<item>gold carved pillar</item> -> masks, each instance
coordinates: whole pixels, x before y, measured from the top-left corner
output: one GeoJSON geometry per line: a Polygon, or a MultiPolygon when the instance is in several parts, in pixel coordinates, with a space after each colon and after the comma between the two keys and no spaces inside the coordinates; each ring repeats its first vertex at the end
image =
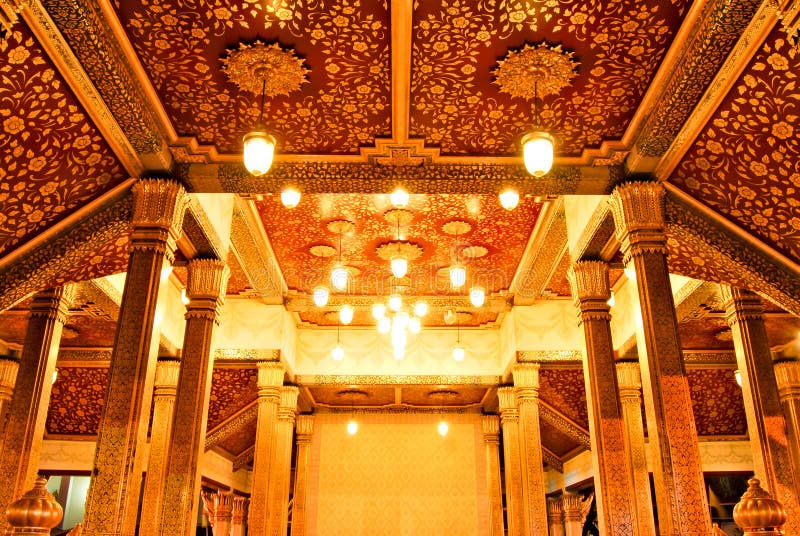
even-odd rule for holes
{"type": "MultiPolygon", "coordinates": [[[[19,360],[13,357],[3,355],[0,359],[0,440],[3,436],[9,406],[13,393],[19,366],[19,360]]],[[[2,445],[0,442],[0,452],[2,452],[2,445]]]]}
{"type": "MultiPolygon", "coordinates": [[[[73,287],[67,286],[37,293],[33,298],[19,366],[15,390],[8,409],[8,420],[5,428],[0,461],[0,508],[4,509],[23,494],[35,484],[51,391],[53,374],[55,370],[62,329],[67,320],[73,287]]],[[[7,528],[6,520],[4,516],[0,521],[0,533],[7,528]]]]}
{"type": "Polygon", "coordinates": [[[197,520],[197,498],[200,493],[200,481],[199,464],[204,451],[212,373],[211,344],[214,329],[218,322],[218,310],[224,299],[229,271],[223,260],[199,259],[188,263],[186,321],[174,415],[164,486],[160,532],[164,536],[183,536],[194,532],[197,520]]]}
{"type": "MultiPolygon", "coordinates": [[[[565,536],[581,536],[583,527],[591,502],[591,497],[585,500],[580,495],[571,493],[565,493],[561,496],[564,522],[564,530],[565,536]]],[[[609,534],[622,534],[610,532],[609,534]]]]}
{"type": "Polygon", "coordinates": [[[487,484],[490,500],[490,536],[504,536],[504,530],[501,481],[499,448],[500,440],[499,436],[500,426],[499,417],[495,415],[483,415],[482,420],[483,437],[485,444],[487,467],[487,484]]]}
{"type": "Polygon", "coordinates": [[[635,183],[618,185],[611,196],[616,235],[621,244],[625,265],[634,267],[643,323],[643,348],[639,349],[649,442],[652,449],[653,469],[660,533],[664,535],[705,536],[711,532],[710,518],[689,388],[681,352],[675,309],[668,272],[664,211],[664,189],[660,183],[635,183]]]}
{"type": "Polygon", "coordinates": [[[800,482],[800,361],[785,361],[775,365],[774,369],[787,427],[788,442],[795,483],[800,482]]]}
{"type": "Polygon", "coordinates": [[[310,455],[314,421],[313,415],[299,415],[296,420],[296,438],[297,450],[295,470],[295,479],[292,514],[291,536],[306,536],[306,504],[308,492],[308,476],[310,455]]]}
{"type": "Polygon", "coordinates": [[[247,505],[247,498],[242,496],[234,495],[233,498],[231,514],[232,513],[230,533],[230,536],[245,536],[246,532],[245,521],[246,521],[247,505]]]}
{"type": "Polygon", "coordinates": [[[721,289],[726,311],[726,319],[732,331],[737,363],[742,379],[742,387],[755,474],[770,494],[782,504],[788,516],[786,528],[788,534],[800,534],[800,506],[797,494],[800,489],[800,484],[794,480],[786,424],[776,382],[760,296],[751,291],[722,285],[721,289]]]}
{"type": "Polygon", "coordinates": [[[521,445],[523,496],[523,513],[530,535],[546,534],[547,529],[547,509],[542,455],[541,434],[539,420],[539,398],[538,394],[539,382],[539,365],[534,363],[520,363],[513,368],[515,391],[519,414],[521,445]]]}
{"type": "Polygon", "coordinates": [[[563,505],[561,497],[550,497],[547,499],[548,513],[549,536],[565,536],[563,520],[563,505]]]}
{"type": "Polygon", "coordinates": [[[257,536],[267,536],[268,520],[270,504],[270,484],[273,478],[271,465],[272,449],[275,441],[280,393],[284,375],[284,367],[279,362],[261,361],[256,364],[258,369],[257,428],[253,463],[251,496],[248,517],[248,533],[257,536]]]}
{"type": "Polygon", "coordinates": [[[583,361],[583,368],[587,400],[598,522],[601,532],[614,535],[639,534],[635,502],[630,500],[631,491],[635,489],[632,464],[626,445],[622,406],[619,399],[610,322],[610,288],[607,263],[596,261],[579,261],[572,266],[568,274],[585,337],[586,357],[583,361]]]}
{"type": "Polygon", "coordinates": [[[641,409],[642,402],[641,393],[641,379],[640,366],[638,362],[618,362],[616,366],[618,384],[625,434],[626,447],[630,457],[633,469],[634,488],[631,498],[635,503],[639,534],[650,536],[655,534],[654,516],[652,506],[650,483],[647,461],[641,409]]]}
{"type": "Polygon", "coordinates": [[[171,267],[188,200],[184,189],[174,181],[144,179],[133,185],[134,207],[129,261],[110,366],[108,383],[95,454],[93,474],[87,495],[83,529],[85,536],[133,535],[135,531],[142,472],[142,455],[147,437],[159,334],[154,324],[162,272],[171,267]]]}
{"type": "Polygon", "coordinates": [[[502,387],[498,389],[499,409],[503,436],[506,498],[506,522],[509,536],[531,536],[526,528],[523,510],[523,502],[522,481],[523,477],[520,447],[519,414],[513,387],[502,387]]]}
{"type": "Polygon", "coordinates": [[[275,442],[272,449],[270,491],[270,503],[268,519],[268,536],[285,536],[288,531],[288,510],[291,470],[292,443],[297,402],[299,391],[296,386],[283,386],[280,391],[280,402],[275,436],[275,442]]]}
{"type": "Polygon", "coordinates": [[[141,512],[139,533],[144,536],[157,534],[159,530],[160,516],[164,488],[163,484],[166,467],[173,420],[173,412],[179,373],[180,362],[177,358],[159,358],[156,368],[153,403],[153,412],[148,463],[144,486],[141,512]]]}

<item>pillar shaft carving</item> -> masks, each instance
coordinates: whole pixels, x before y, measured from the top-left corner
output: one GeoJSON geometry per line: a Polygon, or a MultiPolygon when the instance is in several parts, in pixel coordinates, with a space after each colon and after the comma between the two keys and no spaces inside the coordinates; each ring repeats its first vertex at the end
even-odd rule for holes
{"type": "Polygon", "coordinates": [[[649,442],[653,448],[654,477],[660,533],[696,536],[710,534],[711,526],[689,388],[681,352],[677,323],[666,258],[666,237],[664,233],[664,190],[662,184],[654,183],[631,183],[619,185],[610,196],[617,237],[620,241],[626,265],[633,265],[644,327],[641,331],[640,357],[649,442]]]}
{"type": "Polygon", "coordinates": [[[522,466],[521,443],[519,427],[519,413],[516,402],[516,398],[512,387],[500,387],[498,391],[499,407],[503,437],[505,470],[506,502],[506,516],[508,536],[530,536],[529,529],[526,525],[524,514],[522,483],[523,477],[522,466]]]}
{"type": "Polygon", "coordinates": [[[306,536],[306,504],[308,492],[308,475],[311,444],[313,433],[314,417],[310,415],[299,415],[296,420],[296,437],[297,451],[295,471],[295,477],[291,531],[291,536],[306,536]]]}
{"type": "Polygon", "coordinates": [[[268,536],[285,536],[288,531],[288,509],[290,485],[292,443],[297,402],[299,391],[296,386],[283,386],[280,391],[280,401],[275,439],[272,450],[270,491],[270,503],[268,519],[268,536]]]}
{"type": "Polygon", "coordinates": [[[523,514],[530,534],[544,534],[547,530],[547,509],[542,455],[541,434],[539,420],[539,363],[525,363],[515,365],[513,372],[515,391],[519,414],[519,424],[521,440],[521,462],[523,490],[523,514]]]}
{"type": "MultiPolygon", "coordinates": [[[[563,512],[565,536],[582,536],[582,528],[591,505],[592,497],[591,495],[584,500],[580,495],[571,493],[564,493],[561,497],[563,512]]],[[[608,534],[618,534],[613,531],[608,534]]]]}
{"type": "Polygon", "coordinates": [[[583,361],[584,378],[587,396],[592,460],[593,464],[598,517],[601,532],[612,534],[639,534],[635,503],[629,499],[634,488],[633,465],[626,446],[622,407],[619,400],[610,323],[610,308],[607,302],[610,296],[610,289],[607,263],[594,261],[582,261],[574,264],[568,274],[577,303],[585,337],[586,357],[583,361]]]}
{"type": "MultiPolygon", "coordinates": [[[[19,367],[19,360],[12,357],[4,356],[0,358],[0,437],[2,439],[9,408],[9,403],[12,397],[19,367]]],[[[2,444],[0,444],[0,451],[2,448],[2,444]]]]}
{"type": "Polygon", "coordinates": [[[504,531],[500,463],[499,443],[500,445],[500,424],[499,417],[495,415],[483,415],[482,420],[483,437],[485,445],[487,466],[487,482],[490,498],[490,536],[504,536],[504,531]]]}
{"type": "Polygon", "coordinates": [[[139,533],[144,536],[157,534],[159,530],[160,515],[164,489],[163,484],[165,474],[172,428],[174,405],[177,388],[180,366],[179,360],[174,358],[159,358],[156,368],[154,387],[153,412],[148,463],[144,485],[139,533]]]}
{"type": "Polygon", "coordinates": [[[547,498],[548,514],[549,536],[565,536],[565,533],[563,519],[563,505],[561,497],[551,497],[547,498]]]}
{"type": "MultiPolygon", "coordinates": [[[[5,508],[34,485],[37,477],[39,461],[57,356],[62,330],[66,321],[72,293],[72,287],[62,287],[52,290],[42,291],[34,296],[21,356],[14,395],[9,405],[0,458],[0,507],[5,508]]],[[[0,519],[0,532],[9,527],[3,515],[0,519]]]]}
{"type": "Polygon", "coordinates": [[[782,503],[788,515],[786,527],[788,534],[800,533],[800,508],[797,493],[800,488],[794,478],[784,415],[777,387],[760,297],[751,291],[721,285],[722,295],[725,305],[726,319],[731,328],[738,366],[742,379],[742,388],[755,472],[756,476],[775,499],[782,503]]]}
{"type": "Polygon", "coordinates": [[[165,476],[160,529],[161,536],[181,536],[192,533],[196,525],[198,505],[196,499],[200,492],[200,480],[199,465],[204,449],[207,426],[207,419],[212,373],[211,345],[219,307],[225,292],[229,270],[223,261],[205,259],[189,261],[187,293],[188,300],[184,338],[168,460],[165,476]]]}
{"type": "Polygon", "coordinates": [[[649,474],[648,470],[641,407],[642,407],[640,366],[638,362],[621,362],[616,364],[617,377],[625,435],[626,447],[630,457],[633,471],[634,489],[633,498],[635,505],[639,534],[648,536],[655,535],[654,521],[649,474]]]}
{"type": "Polygon", "coordinates": [[[795,482],[800,482],[800,361],[790,361],[776,364],[774,368],[780,397],[786,422],[790,453],[795,482]]]}
{"type": "Polygon", "coordinates": [[[257,428],[253,464],[251,496],[248,517],[249,533],[254,534],[267,535],[268,519],[270,504],[269,486],[272,479],[272,450],[276,440],[278,409],[280,401],[280,389],[283,383],[284,367],[278,362],[270,362],[262,361],[257,364],[258,371],[257,428]]]}
{"type": "Polygon", "coordinates": [[[159,331],[154,324],[157,303],[163,272],[171,267],[176,241],[180,234],[187,201],[185,190],[174,182],[159,180],[140,180],[133,186],[134,202],[133,230],[131,234],[131,250],[109,371],[108,386],[100,424],[92,478],[87,496],[83,530],[86,536],[134,535],[136,527],[142,472],[142,455],[146,441],[152,400],[159,331]]]}

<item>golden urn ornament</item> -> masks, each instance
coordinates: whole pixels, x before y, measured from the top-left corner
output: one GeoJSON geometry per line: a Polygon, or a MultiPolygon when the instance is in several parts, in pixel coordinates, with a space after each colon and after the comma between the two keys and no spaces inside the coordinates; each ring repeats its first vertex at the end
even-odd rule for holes
{"type": "Polygon", "coordinates": [[[781,528],[788,518],[784,507],[760,486],[760,481],[754,477],[748,481],[749,487],[735,507],[733,511],[734,520],[738,526],[744,530],[744,536],[757,535],[761,536],[774,535],[783,535],[781,528]]]}
{"type": "Polygon", "coordinates": [[[9,533],[16,534],[49,534],[51,529],[59,524],[63,516],[62,507],[46,489],[47,479],[40,476],[36,480],[32,489],[28,491],[20,498],[9,505],[5,512],[6,519],[13,528],[9,533]]]}

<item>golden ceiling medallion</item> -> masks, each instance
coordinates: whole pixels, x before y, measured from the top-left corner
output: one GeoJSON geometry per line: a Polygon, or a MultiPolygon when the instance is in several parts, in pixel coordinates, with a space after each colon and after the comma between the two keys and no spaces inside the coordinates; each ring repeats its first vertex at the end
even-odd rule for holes
{"type": "Polygon", "coordinates": [[[488,254],[488,250],[486,247],[478,245],[474,245],[463,248],[460,252],[461,256],[472,259],[476,259],[484,257],[488,254]]]}
{"type": "Polygon", "coordinates": [[[414,213],[408,210],[404,209],[391,209],[384,213],[384,217],[386,220],[394,225],[408,225],[414,218],[414,213]]]}
{"type": "Polygon", "coordinates": [[[575,70],[579,63],[573,59],[573,52],[564,50],[558,45],[551,47],[544,42],[537,45],[527,45],[518,51],[510,50],[505,58],[498,61],[498,65],[494,70],[495,79],[494,83],[500,86],[501,91],[509,94],[513,97],[519,97],[529,100],[557,94],[563,89],[571,84],[572,80],[577,74],[575,70]]]}
{"type": "Polygon", "coordinates": [[[262,93],[262,86],[266,96],[288,95],[292,92],[298,90],[302,84],[308,82],[307,77],[309,69],[303,66],[305,60],[297,57],[291,48],[282,49],[278,43],[268,45],[257,41],[251,45],[240,42],[238,49],[229,50],[227,57],[223,59],[223,71],[228,75],[229,79],[241,89],[258,95],[262,93]]]}
{"type": "Polygon", "coordinates": [[[432,398],[445,399],[455,399],[459,395],[458,391],[450,389],[436,389],[438,390],[433,390],[428,393],[428,396],[432,398]]]}
{"type": "Polygon", "coordinates": [[[377,246],[375,251],[377,256],[383,260],[389,261],[395,256],[399,254],[403,256],[409,261],[413,261],[419,258],[424,252],[423,248],[418,244],[409,241],[393,240],[381,244],[377,246]]]}
{"type": "Polygon", "coordinates": [[[345,398],[353,400],[358,399],[365,399],[369,397],[369,394],[365,391],[357,389],[348,389],[346,390],[338,391],[337,394],[338,397],[345,398]]]}
{"type": "Polygon", "coordinates": [[[458,236],[466,234],[472,230],[472,225],[466,221],[458,220],[454,220],[447,222],[442,225],[442,231],[446,234],[454,236],[458,236]]]}
{"type": "Polygon", "coordinates": [[[309,248],[309,253],[315,257],[326,258],[332,257],[336,254],[336,250],[334,247],[327,245],[316,245],[309,248]]]}
{"type": "Polygon", "coordinates": [[[355,224],[353,222],[346,220],[334,220],[329,222],[326,226],[327,230],[332,233],[337,234],[349,234],[353,232],[355,228],[355,224]]]}

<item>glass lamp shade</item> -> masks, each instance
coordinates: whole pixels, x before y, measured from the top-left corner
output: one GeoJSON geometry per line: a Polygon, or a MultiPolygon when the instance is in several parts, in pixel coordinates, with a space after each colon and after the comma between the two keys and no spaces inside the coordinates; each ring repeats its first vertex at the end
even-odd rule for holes
{"type": "Polygon", "coordinates": [[[394,320],[394,327],[400,330],[404,330],[408,327],[410,320],[409,314],[405,311],[400,311],[395,315],[394,320]]]}
{"type": "Polygon", "coordinates": [[[391,258],[391,269],[392,273],[396,278],[400,278],[404,277],[407,273],[408,269],[408,262],[407,258],[401,255],[397,255],[391,258]]]}
{"type": "Polygon", "coordinates": [[[554,140],[552,136],[546,132],[540,131],[536,131],[525,135],[522,140],[524,161],[527,171],[532,175],[536,177],[541,177],[550,171],[553,163],[554,151],[554,140]]]}
{"type": "Polygon", "coordinates": [[[417,301],[414,305],[414,314],[421,318],[427,314],[428,310],[428,304],[424,301],[417,301]]]}
{"type": "Polygon", "coordinates": [[[342,324],[347,325],[351,323],[353,319],[354,313],[352,306],[346,304],[341,307],[339,314],[339,318],[342,324]]]}
{"type": "Polygon", "coordinates": [[[347,423],[347,427],[346,427],[348,435],[355,435],[358,431],[358,422],[354,420],[352,420],[347,423]]]}
{"type": "Polygon", "coordinates": [[[373,304],[372,309],[372,315],[376,320],[380,320],[385,317],[386,311],[386,305],[380,302],[378,302],[373,304]]]}
{"type": "Polygon", "coordinates": [[[610,296],[608,300],[607,301],[607,305],[610,307],[614,307],[615,303],[615,294],[613,290],[610,292],[610,296]]]}
{"type": "Polygon", "coordinates": [[[460,288],[465,284],[466,280],[466,270],[464,266],[460,264],[455,264],[450,267],[449,272],[451,285],[455,288],[460,288]]]}
{"type": "Polygon", "coordinates": [[[415,316],[410,318],[408,326],[408,330],[413,334],[419,334],[421,331],[421,319],[415,316]]]}
{"type": "Polygon", "coordinates": [[[190,301],[190,299],[187,294],[185,288],[184,288],[182,289],[181,290],[181,302],[185,305],[189,305],[190,301]]]}
{"type": "Polygon", "coordinates": [[[324,307],[328,303],[329,297],[329,289],[325,286],[320,286],[314,287],[313,294],[313,300],[316,306],[320,307],[324,307]]]}
{"type": "Polygon", "coordinates": [[[378,332],[382,334],[388,334],[391,329],[392,324],[390,317],[384,316],[378,321],[377,328],[378,332]]]}
{"type": "Polygon", "coordinates": [[[394,311],[398,311],[402,306],[402,298],[400,294],[396,293],[390,295],[389,300],[389,308],[394,311]]]}
{"type": "Polygon", "coordinates": [[[289,209],[295,208],[299,203],[301,198],[301,194],[298,190],[288,187],[281,191],[281,201],[284,206],[289,209]]]}
{"type": "Polygon", "coordinates": [[[405,348],[407,341],[407,332],[403,329],[397,329],[396,324],[392,326],[391,336],[391,340],[392,344],[395,349],[400,348],[405,348]]]}
{"type": "Polygon", "coordinates": [[[501,206],[505,209],[510,211],[514,209],[518,206],[519,200],[519,195],[517,191],[513,189],[507,189],[499,194],[499,199],[501,206]]]}
{"type": "Polygon", "coordinates": [[[466,355],[464,347],[458,344],[452,348],[452,356],[454,360],[460,362],[464,360],[466,355]]]}
{"type": "Polygon", "coordinates": [[[343,290],[347,288],[349,276],[349,272],[345,267],[341,266],[337,266],[332,270],[331,275],[331,282],[334,287],[338,290],[343,290]]]}
{"type": "Polygon", "coordinates": [[[473,306],[477,307],[481,307],[485,302],[485,289],[480,286],[473,286],[470,290],[470,300],[473,306]]]}
{"type": "Polygon", "coordinates": [[[345,351],[343,347],[339,342],[333,348],[331,352],[331,357],[336,361],[341,361],[345,355],[345,351]]]}
{"type": "Polygon", "coordinates": [[[263,130],[255,130],[248,133],[243,137],[244,147],[244,164],[246,169],[254,176],[262,176],[269,170],[272,164],[276,142],[275,138],[263,130]]]}
{"type": "Polygon", "coordinates": [[[400,187],[393,191],[390,195],[390,200],[392,204],[395,208],[402,208],[406,207],[410,199],[410,195],[406,190],[400,187]]]}
{"type": "Polygon", "coordinates": [[[446,421],[442,420],[443,421],[440,421],[437,427],[438,433],[443,437],[444,437],[448,434],[449,428],[449,427],[446,421]]]}

